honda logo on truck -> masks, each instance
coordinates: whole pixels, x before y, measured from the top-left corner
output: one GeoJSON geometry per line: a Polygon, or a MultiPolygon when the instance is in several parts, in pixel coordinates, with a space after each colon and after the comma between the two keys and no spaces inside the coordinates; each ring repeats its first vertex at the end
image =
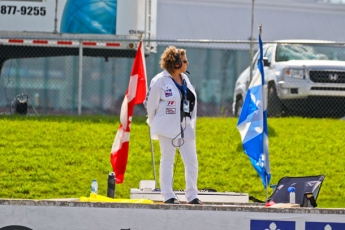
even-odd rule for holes
{"type": "Polygon", "coordinates": [[[329,74],[329,79],[333,81],[336,81],[338,79],[338,75],[336,73],[334,74],[329,74]]]}

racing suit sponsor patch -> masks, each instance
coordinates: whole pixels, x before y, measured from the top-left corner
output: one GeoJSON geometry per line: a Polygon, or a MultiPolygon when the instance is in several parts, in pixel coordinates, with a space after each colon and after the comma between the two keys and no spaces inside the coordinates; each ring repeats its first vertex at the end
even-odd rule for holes
{"type": "Polygon", "coordinates": [[[170,107],[175,107],[176,105],[175,101],[168,101],[167,106],[170,107]]]}
{"type": "Polygon", "coordinates": [[[176,108],[166,108],[166,114],[176,114],[176,108]]]}
{"type": "Polygon", "coordinates": [[[165,95],[165,97],[169,97],[172,96],[172,90],[170,89],[168,89],[164,91],[165,95]]]}

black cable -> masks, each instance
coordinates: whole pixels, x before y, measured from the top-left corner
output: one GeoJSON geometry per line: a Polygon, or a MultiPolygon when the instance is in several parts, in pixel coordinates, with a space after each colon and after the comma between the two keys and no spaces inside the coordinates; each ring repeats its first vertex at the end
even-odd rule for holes
{"type": "MultiPolygon", "coordinates": [[[[183,145],[184,143],[184,132],[183,132],[186,128],[186,119],[185,121],[185,128],[183,129],[181,123],[181,132],[176,135],[172,140],[172,145],[175,147],[179,147],[183,145]],[[181,136],[182,143],[177,145],[174,144],[174,141],[180,134],[181,136]]],[[[174,83],[178,89],[179,93],[180,93],[181,101],[181,106],[183,105],[182,103],[184,103],[183,96],[183,89],[181,89],[181,85],[180,85],[175,81],[173,77],[171,77],[171,79],[174,83]]],[[[184,107],[182,107],[180,112],[180,116],[181,122],[182,124],[183,119],[183,117],[184,119],[186,114],[182,108],[184,107]]],[[[182,78],[181,77],[183,86],[187,87],[187,85],[186,81],[182,78]]],[[[187,100],[187,99],[186,90],[184,97],[185,95],[185,100],[187,100]]],[[[186,89],[187,91],[187,88],[186,89]]]]}
{"type": "Polygon", "coordinates": [[[186,129],[186,117],[184,117],[185,122],[185,126],[183,130],[182,125],[181,123],[181,132],[176,135],[172,140],[172,144],[174,147],[178,147],[178,148],[182,146],[184,143],[184,134],[183,134],[186,129]],[[174,144],[174,140],[180,135],[181,135],[181,138],[177,140],[182,140],[182,141],[181,145],[180,143],[177,145],[174,144]]]}

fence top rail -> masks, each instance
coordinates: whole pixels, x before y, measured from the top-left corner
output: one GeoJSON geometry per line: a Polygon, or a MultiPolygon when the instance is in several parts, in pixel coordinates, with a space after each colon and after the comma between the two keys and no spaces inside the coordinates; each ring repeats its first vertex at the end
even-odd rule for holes
{"type": "MultiPolygon", "coordinates": [[[[214,43],[235,44],[249,44],[252,42],[249,40],[222,40],[202,39],[155,39],[145,40],[145,39],[142,41],[147,41],[161,43],[206,43],[210,44],[214,43]]],[[[305,40],[291,39],[287,39],[285,40],[275,40],[263,41],[263,43],[268,43],[266,44],[273,43],[287,43],[306,44],[310,43],[315,44],[325,44],[344,45],[345,43],[345,42],[340,42],[321,40],[305,40]]],[[[253,43],[257,44],[259,40],[253,39],[253,43]]]]}
{"type": "Polygon", "coordinates": [[[7,31],[0,31],[0,38],[5,39],[11,38],[24,39],[41,39],[52,40],[56,39],[63,40],[89,40],[110,41],[139,41],[141,36],[137,35],[121,35],[99,34],[70,34],[42,32],[29,32],[7,31]]]}
{"type": "MultiPolygon", "coordinates": [[[[132,35],[116,35],[104,34],[100,35],[94,34],[69,34],[42,32],[29,32],[7,31],[0,31],[0,39],[41,39],[52,40],[56,39],[63,40],[71,40],[86,41],[90,40],[105,41],[114,41],[133,42],[137,42],[140,40],[140,36],[138,34],[132,35]]],[[[185,39],[143,39],[144,42],[170,43],[186,43],[209,44],[251,44],[252,41],[248,40],[227,40],[205,39],[185,39]]],[[[285,40],[263,41],[265,43],[307,43],[321,43],[319,44],[331,43],[335,45],[343,45],[345,42],[339,42],[319,40],[304,40],[289,39],[285,40]]],[[[257,44],[258,42],[256,38],[254,38],[252,43],[257,44]]]]}

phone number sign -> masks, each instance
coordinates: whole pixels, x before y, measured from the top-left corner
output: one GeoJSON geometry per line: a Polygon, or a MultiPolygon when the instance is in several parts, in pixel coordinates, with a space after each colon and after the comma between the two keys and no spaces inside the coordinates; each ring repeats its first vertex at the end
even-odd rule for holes
{"type": "Polygon", "coordinates": [[[0,31],[13,31],[52,32],[60,28],[61,19],[64,8],[67,0],[54,1],[50,0],[45,1],[41,0],[37,0],[15,1],[16,0],[8,1],[0,0],[0,31]]]}
{"type": "Polygon", "coordinates": [[[37,16],[45,16],[46,14],[46,7],[42,7],[22,6],[20,8],[16,8],[18,7],[14,5],[13,6],[9,5],[1,5],[0,12],[0,14],[10,14],[14,15],[17,13],[22,15],[37,16]]]}

